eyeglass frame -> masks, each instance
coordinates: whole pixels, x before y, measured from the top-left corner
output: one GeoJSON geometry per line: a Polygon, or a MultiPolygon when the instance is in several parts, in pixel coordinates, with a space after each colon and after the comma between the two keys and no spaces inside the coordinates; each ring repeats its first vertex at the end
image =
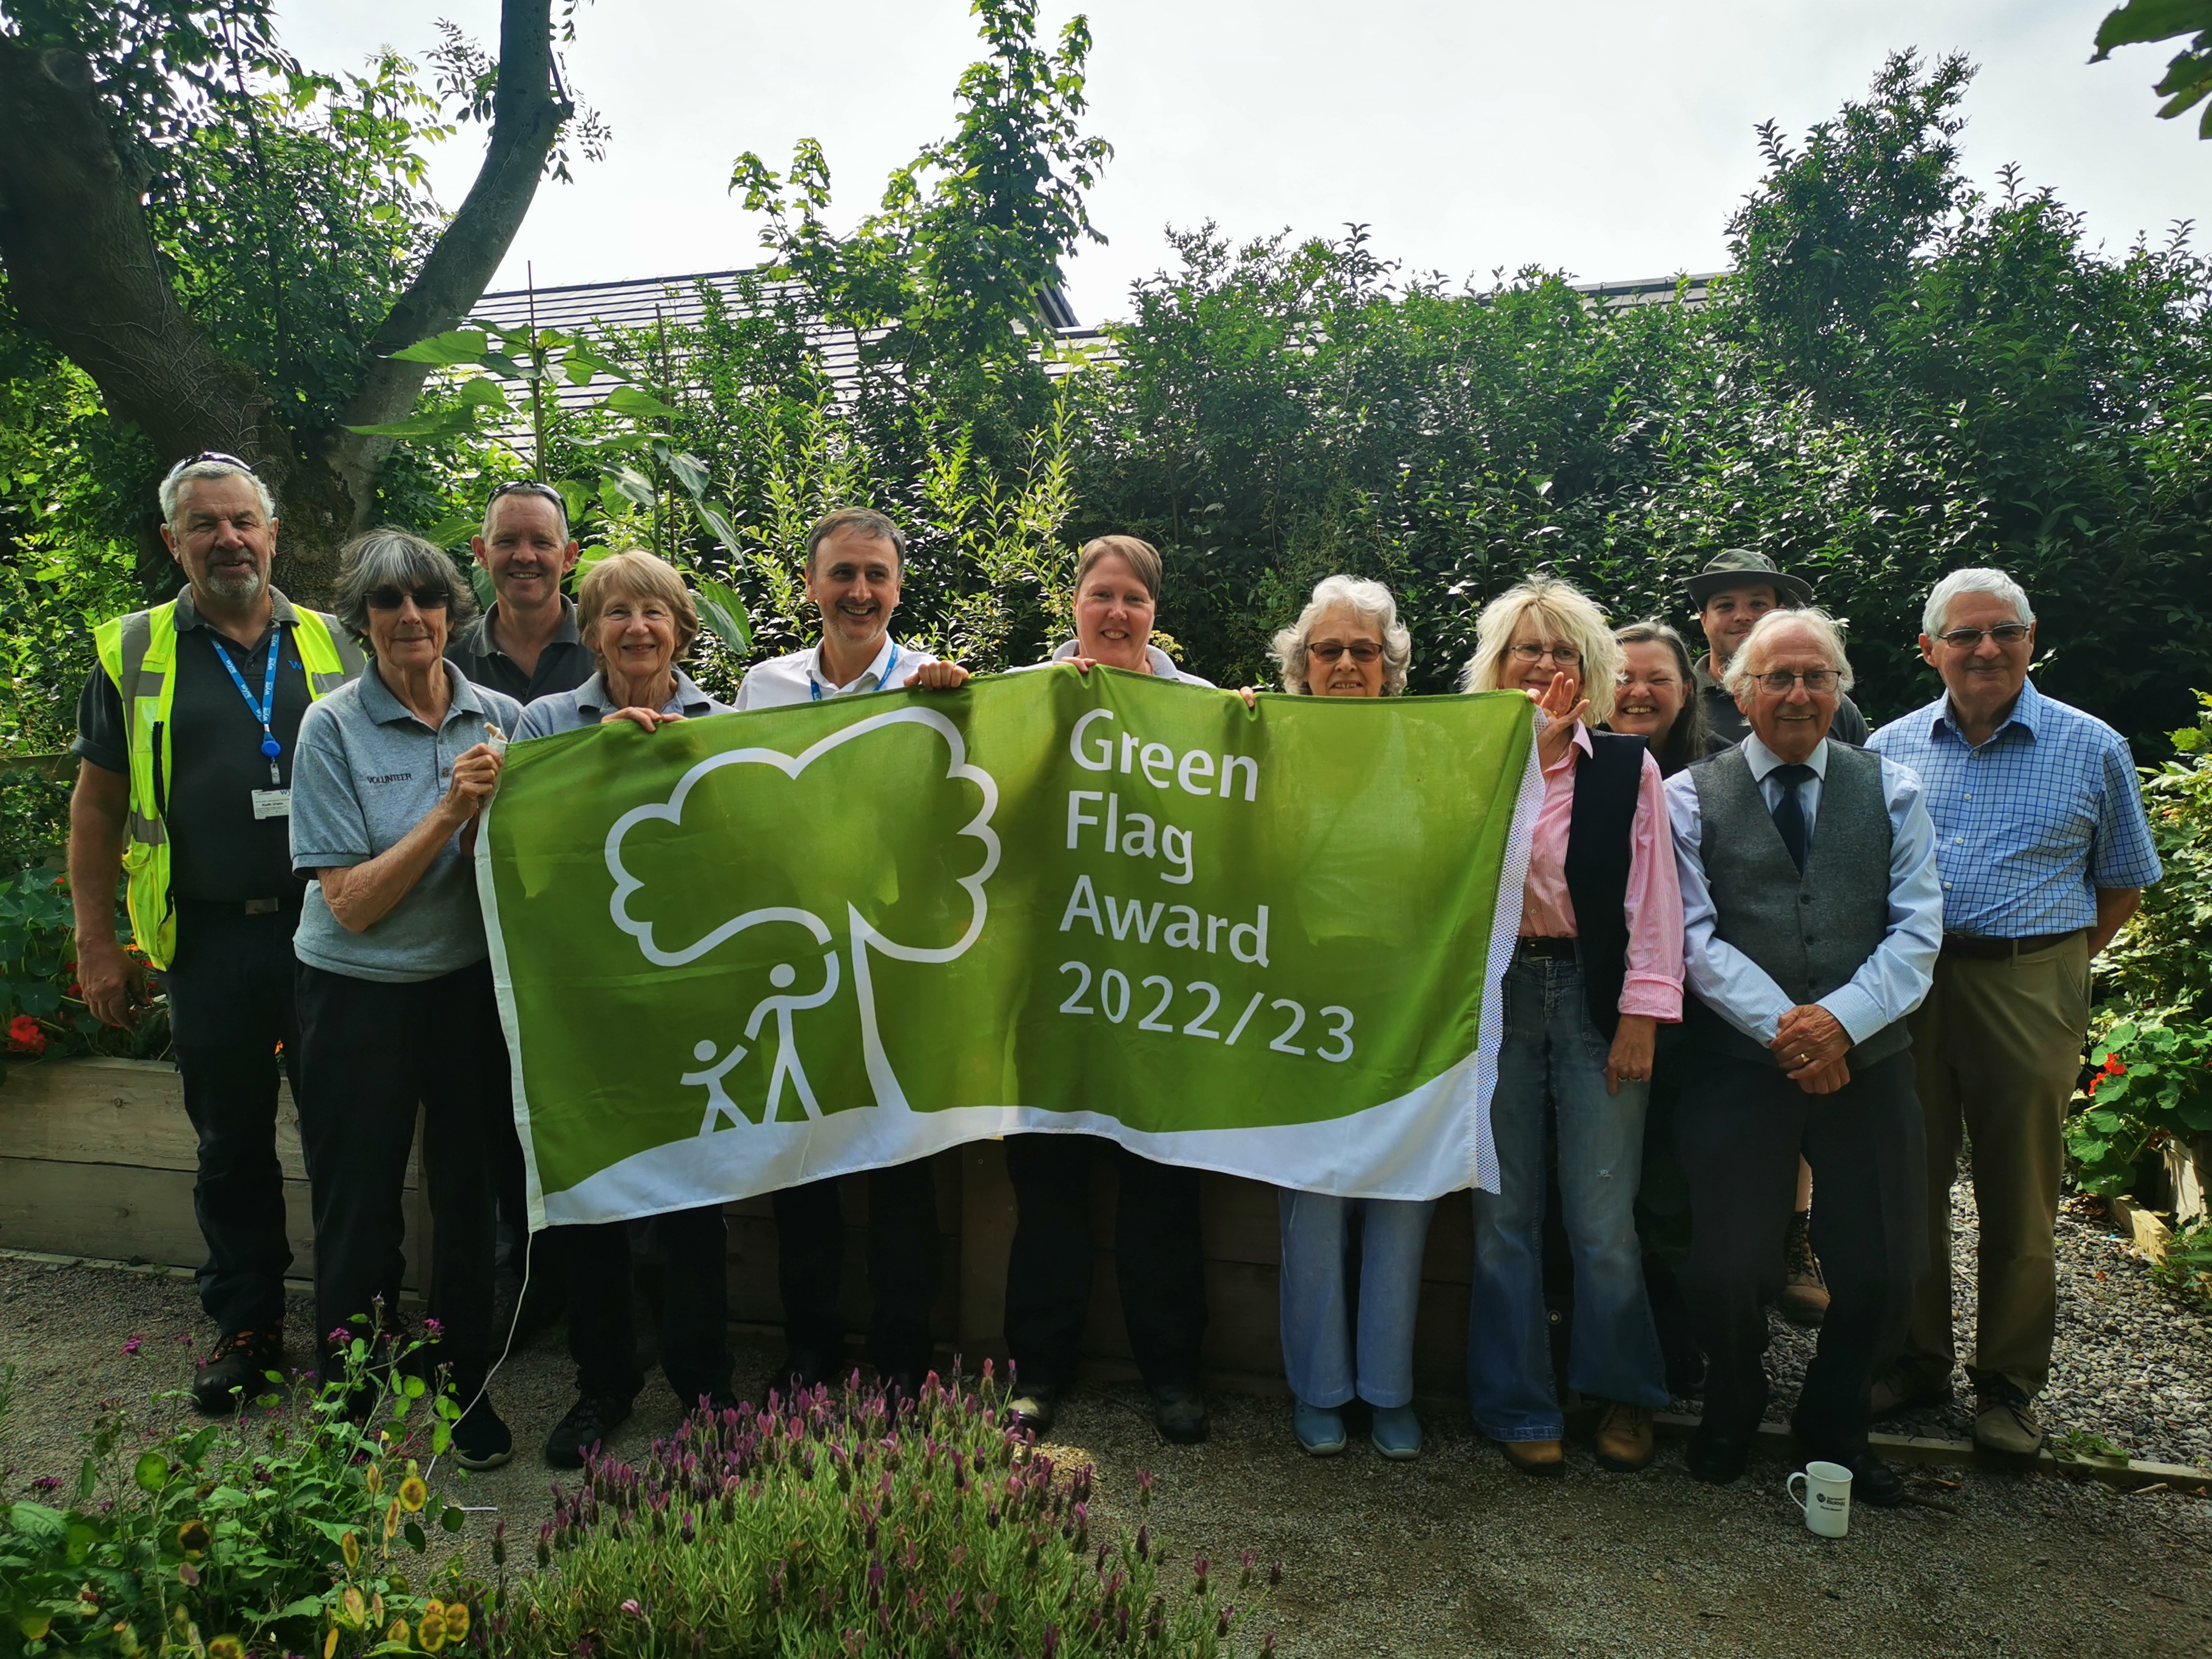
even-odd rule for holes
{"type": "Polygon", "coordinates": [[[1310,657],[1324,664],[1333,664],[1349,653],[1356,663],[1365,665],[1380,660],[1384,653],[1384,647],[1374,641],[1361,640],[1346,642],[1336,641],[1309,642],[1305,649],[1310,657]]]}
{"type": "Polygon", "coordinates": [[[2026,643],[2032,636],[2034,624],[2014,620],[1985,628],[1960,628],[1946,631],[1935,636],[1939,642],[1954,648],[1970,651],[1977,648],[1985,635],[2000,647],[2026,643]],[[2015,630],[2008,637],[1999,637],[2002,630],[2015,630]]]}
{"type": "Polygon", "coordinates": [[[1831,666],[1800,671],[1778,670],[1762,672],[1747,677],[1770,694],[1786,696],[1802,683],[1808,695],[1818,696],[1840,691],[1842,671],[1831,666]],[[1812,683],[1814,676],[1822,677],[1825,683],[1817,686],[1812,683]],[[1773,683],[1779,678],[1787,684],[1778,685],[1773,683]]]}
{"type": "Polygon", "coordinates": [[[1582,665],[1583,654],[1577,647],[1564,645],[1535,645],[1516,643],[1506,646],[1504,654],[1521,664],[1532,665],[1549,658],[1556,668],[1562,670],[1577,669],[1582,665]]]}

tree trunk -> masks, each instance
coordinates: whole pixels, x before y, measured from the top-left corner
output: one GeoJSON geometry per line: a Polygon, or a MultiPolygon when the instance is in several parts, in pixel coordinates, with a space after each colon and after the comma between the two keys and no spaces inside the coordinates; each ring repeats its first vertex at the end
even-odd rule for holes
{"type": "MultiPolygon", "coordinates": [[[[14,306],[95,381],[115,421],[140,428],[160,455],[174,459],[216,449],[246,459],[277,495],[281,514],[276,580],[293,596],[313,601],[329,593],[343,540],[373,515],[377,476],[392,444],[344,431],[343,425],[390,422],[411,409],[428,369],[389,361],[388,353],[458,325],[483,292],[522,222],[570,103],[556,91],[551,56],[550,0],[503,0],[493,125],[481,172],[465,200],[370,343],[374,356],[336,431],[294,432],[278,417],[279,398],[253,371],[227,358],[179,304],[144,217],[142,179],[125,162],[96,102],[92,65],[82,55],[0,38],[0,255],[14,306]]],[[[157,516],[147,502],[148,540],[157,516]]]]}

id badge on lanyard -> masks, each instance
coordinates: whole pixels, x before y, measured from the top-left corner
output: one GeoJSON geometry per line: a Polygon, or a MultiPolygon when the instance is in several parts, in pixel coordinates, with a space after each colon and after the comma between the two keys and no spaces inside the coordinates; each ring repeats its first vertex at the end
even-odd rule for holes
{"type": "Polygon", "coordinates": [[[289,792],[283,785],[279,763],[282,749],[272,731],[277,663],[284,643],[281,625],[271,624],[262,700],[257,702],[229,653],[210,635],[210,644],[264,735],[258,750],[269,765],[270,787],[250,791],[251,807],[255,821],[289,817],[289,792]]]}

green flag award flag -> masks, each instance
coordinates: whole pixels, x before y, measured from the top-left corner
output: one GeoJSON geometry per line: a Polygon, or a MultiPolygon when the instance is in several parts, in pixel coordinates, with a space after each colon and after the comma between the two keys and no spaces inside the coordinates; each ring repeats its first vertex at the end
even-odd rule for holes
{"type": "Polygon", "coordinates": [[[889,692],[641,729],[617,723],[515,745],[477,848],[477,868],[538,1224],[609,1221],[726,1200],[916,1158],[963,1141],[1036,1129],[1104,1134],[1148,1157],[1340,1195],[1417,1199],[1497,1182],[1487,1115],[1509,960],[1541,781],[1532,757],[1532,704],[1519,693],[1377,701],[1271,696],[1252,712],[1235,696],[1113,671],[1050,670],[978,679],[955,694],[889,692]]]}

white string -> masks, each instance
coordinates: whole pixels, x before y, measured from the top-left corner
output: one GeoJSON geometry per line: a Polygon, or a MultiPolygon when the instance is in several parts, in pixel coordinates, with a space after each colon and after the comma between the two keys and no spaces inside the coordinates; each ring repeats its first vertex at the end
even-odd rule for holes
{"type": "MultiPolygon", "coordinates": [[[[510,1356],[526,1301],[534,1261],[536,1240],[548,1229],[527,1234],[525,1247],[525,1269],[521,1284],[516,1295],[514,1314],[505,1343],[498,1358],[489,1369],[479,1389],[459,1415],[463,1418],[487,1396],[490,1382],[510,1356]]],[[[434,1454],[424,1477],[426,1481],[434,1473],[442,1454],[434,1454]]],[[[461,1418],[456,1418],[453,1425],[457,1428],[461,1418]]]]}

